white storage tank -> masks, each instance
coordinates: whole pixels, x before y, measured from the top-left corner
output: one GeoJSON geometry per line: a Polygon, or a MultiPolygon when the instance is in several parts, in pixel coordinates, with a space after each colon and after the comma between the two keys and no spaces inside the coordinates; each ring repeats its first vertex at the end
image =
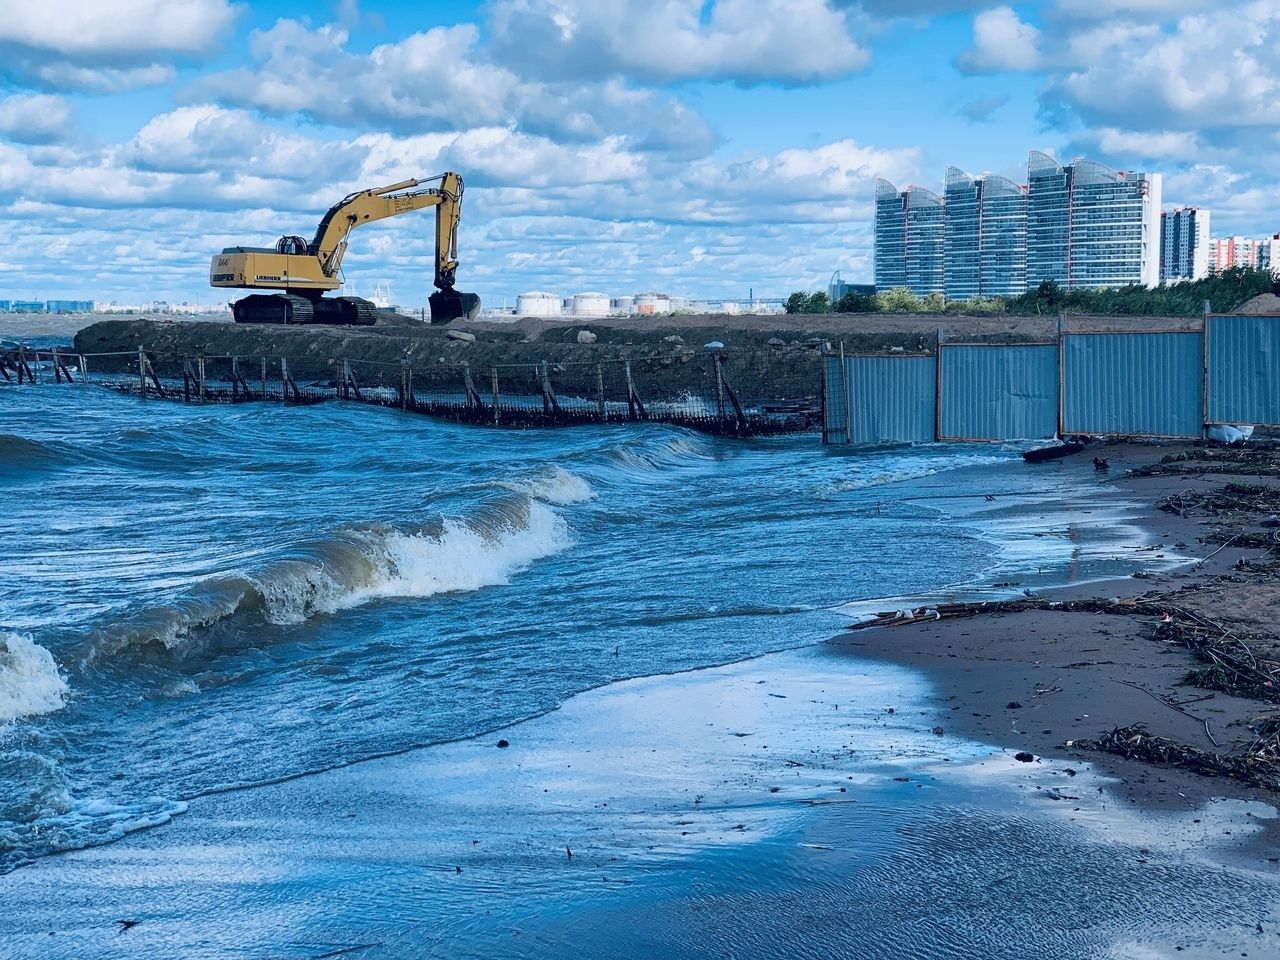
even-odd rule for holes
{"type": "Polygon", "coordinates": [[[516,316],[559,316],[562,312],[562,303],[561,298],[558,294],[542,291],[531,291],[517,296],[516,316]]]}
{"type": "Polygon", "coordinates": [[[630,315],[634,310],[634,297],[628,296],[623,296],[611,299],[611,313],[621,316],[630,315]]]}
{"type": "Polygon", "coordinates": [[[610,303],[609,298],[606,294],[595,292],[584,292],[573,296],[571,311],[574,317],[606,317],[610,311],[610,303]]]}
{"type": "Polygon", "coordinates": [[[664,314],[671,312],[670,299],[667,295],[653,292],[636,294],[634,301],[634,313],[643,315],[664,314]]]}

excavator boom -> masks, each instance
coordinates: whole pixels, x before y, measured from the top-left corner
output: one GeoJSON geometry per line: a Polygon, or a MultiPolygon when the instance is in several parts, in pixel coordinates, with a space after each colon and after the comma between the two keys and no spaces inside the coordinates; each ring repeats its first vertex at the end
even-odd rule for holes
{"type": "Polygon", "coordinates": [[[281,238],[274,248],[229,247],[213,258],[210,275],[211,286],[275,290],[282,293],[247,297],[232,306],[238,322],[330,322],[363,324],[375,322],[372,304],[352,297],[323,299],[324,292],[341,287],[341,269],[351,231],[361,225],[429,207],[436,207],[434,283],[438,291],[431,296],[432,323],[446,323],[460,316],[473,316],[479,305],[478,297],[454,291],[457,266],[457,234],[463,190],[463,179],[453,171],[429,179],[410,179],[349,194],[325,213],[310,244],[296,235],[281,238]]]}

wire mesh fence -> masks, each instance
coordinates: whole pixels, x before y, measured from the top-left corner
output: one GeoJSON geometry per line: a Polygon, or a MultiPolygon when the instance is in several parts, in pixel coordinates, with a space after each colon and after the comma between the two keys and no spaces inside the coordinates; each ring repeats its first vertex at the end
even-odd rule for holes
{"type": "Polygon", "coordinates": [[[685,351],[627,358],[494,364],[474,369],[469,362],[432,362],[420,356],[393,363],[345,358],[266,356],[160,356],[150,351],[80,354],[21,349],[0,353],[0,375],[10,382],[92,382],[131,394],[194,403],[228,403],[254,401],[306,404],[338,399],[393,407],[457,421],[505,427],[551,427],[577,424],[646,421],[670,423],[718,434],[739,436],[814,431],[821,429],[821,357],[814,351],[739,350],[685,351]]]}

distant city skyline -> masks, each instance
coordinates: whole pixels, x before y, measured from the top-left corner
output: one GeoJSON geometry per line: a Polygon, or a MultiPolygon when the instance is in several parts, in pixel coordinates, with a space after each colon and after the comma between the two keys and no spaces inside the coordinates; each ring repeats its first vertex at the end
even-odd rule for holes
{"type": "MultiPolygon", "coordinates": [[[[494,303],[529,290],[668,290],[698,297],[784,296],[793,289],[821,289],[836,269],[851,283],[872,279],[875,181],[938,185],[950,164],[985,182],[1017,177],[1028,146],[1067,164],[1083,155],[1117,169],[1162,171],[1165,207],[1208,207],[1220,236],[1268,237],[1280,229],[1280,115],[1270,92],[1280,86],[1280,11],[1268,3],[1121,3],[838,0],[496,0],[450,3],[187,0],[179,16],[162,0],[65,0],[57,18],[12,3],[1,20],[0,217],[8,243],[0,257],[0,298],[215,301],[207,285],[208,257],[224,246],[312,232],[323,210],[349,190],[456,168],[468,181],[460,240],[459,285],[494,303]]],[[[430,221],[421,215],[368,227],[353,236],[345,274],[360,290],[388,280],[404,303],[422,303],[430,289],[430,221]]]]}

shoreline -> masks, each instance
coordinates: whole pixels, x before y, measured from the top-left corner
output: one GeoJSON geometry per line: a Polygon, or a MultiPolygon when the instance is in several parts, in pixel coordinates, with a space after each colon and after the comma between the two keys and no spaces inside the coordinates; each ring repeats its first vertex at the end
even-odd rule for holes
{"type": "MultiPolygon", "coordinates": [[[[1276,947],[1276,936],[1209,929],[1232,882],[1257,893],[1225,906],[1237,927],[1274,882],[1276,868],[1263,853],[1276,837],[1275,795],[1224,790],[1230,784],[1095,753],[1058,751],[1053,743],[1106,728],[1102,710],[1136,710],[1161,732],[1189,740],[1188,719],[1106,675],[1135,679],[1163,695],[1193,660],[1180,649],[1162,655],[1133,617],[1037,610],[843,634],[833,640],[710,666],[617,681],[576,694],[546,714],[500,728],[509,748],[499,750],[495,732],[252,788],[201,796],[174,822],[101,846],[42,858],[0,879],[14,910],[0,928],[19,956],[173,956],[197,938],[215,955],[291,955],[300,940],[360,956],[450,955],[702,956],[705,943],[736,943],[745,955],[796,936],[832,955],[887,956],[917,936],[917,922],[946,939],[949,911],[966,927],[970,955],[1022,957],[1043,939],[1060,956],[1084,955],[1072,945],[1127,942],[1276,947]],[[1001,884],[1010,897],[997,916],[980,900],[936,907],[949,882],[977,891],[1001,884]],[[1116,895],[1136,889],[1159,899],[1152,918],[1131,917],[1116,895]],[[876,943],[849,954],[860,933],[847,918],[881,912],[876,943]],[[904,898],[903,915],[883,912],[893,890],[904,898]],[[619,916],[633,933],[621,947],[615,939],[619,916]],[[1041,762],[1019,763],[1013,751],[1032,750],[1041,762]],[[1213,803],[1218,795],[1268,804],[1213,803]],[[139,921],[122,937],[120,918],[139,921]]],[[[1227,548],[1208,561],[1140,579],[1087,581],[1053,591],[1055,596],[1134,595],[1220,577],[1250,551],[1227,548]]],[[[1193,545],[1200,524],[1153,510],[1144,529],[1154,543],[1193,545]]],[[[1173,447],[1105,448],[1115,468],[1152,461],[1173,447]]],[[[1133,503],[1187,485],[1176,478],[1139,482],[1133,503]]]]}
{"type": "MultiPolygon", "coordinates": [[[[1160,643],[1149,636],[1158,617],[1043,609],[1013,611],[984,612],[968,617],[849,630],[826,641],[830,647],[851,657],[906,666],[929,679],[948,731],[1005,749],[1091,765],[1116,779],[1111,792],[1127,804],[1153,811],[1200,809],[1218,799],[1257,801],[1275,807],[1280,794],[1231,780],[1076,747],[1073,742],[1141,723],[1153,734],[1220,754],[1253,738],[1243,724],[1275,707],[1263,701],[1184,684],[1185,675],[1203,664],[1185,647],[1160,643]]],[[[1155,592],[1200,591],[1216,584],[1240,563],[1265,551],[1198,542],[1206,532],[1206,522],[1158,510],[1157,500],[1187,490],[1213,490],[1234,477],[1202,472],[1150,477],[1116,476],[1113,483],[1145,506],[1139,521],[1157,546],[1201,555],[1162,574],[1087,582],[1042,591],[1047,600],[1128,599],[1155,592]]],[[[1089,454],[1108,457],[1116,474],[1152,463],[1180,448],[1171,445],[1098,443],[1076,459],[1081,470],[1092,469],[1089,454]]],[[[1275,866],[1280,821],[1270,820],[1245,855],[1252,862],[1275,866]]]]}

